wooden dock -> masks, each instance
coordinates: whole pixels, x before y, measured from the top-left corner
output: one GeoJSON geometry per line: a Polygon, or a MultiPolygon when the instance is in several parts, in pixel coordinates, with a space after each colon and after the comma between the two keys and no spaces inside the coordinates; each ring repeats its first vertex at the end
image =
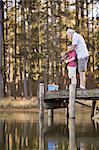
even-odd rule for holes
{"type": "MultiPolygon", "coordinates": [[[[45,94],[44,101],[44,107],[48,109],[49,108],[60,108],[58,107],[64,108],[62,107],[67,107],[67,106],[69,99],[69,91],[63,90],[65,91],[56,91],[48,92],[45,94]]],[[[82,103],[86,100],[94,101],[99,100],[99,89],[85,90],[78,90],[80,89],[76,90],[75,99],[75,101],[79,103],[81,102],[82,103]],[[79,102],[78,101],[79,99],[79,102]]]]}
{"type": "Polygon", "coordinates": [[[40,90],[39,94],[40,106],[39,112],[39,116],[42,117],[44,116],[44,109],[49,109],[49,113],[48,114],[49,116],[53,116],[53,109],[60,108],[64,108],[69,107],[69,117],[71,118],[75,118],[75,104],[76,100],[82,101],[87,100],[93,101],[91,102],[93,103],[91,116],[95,115],[94,114],[94,112],[96,101],[97,100],[99,100],[99,90],[98,88],[89,90],[85,89],[87,90],[76,89],[76,87],[74,85],[70,84],[69,89],[70,90],[61,90],[63,91],[57,90],[44,92],[44,83],[41,83],[40,85],[39,92],[40,90]]]}
{"type": "MultiPolygon", "coordinates": [[[[88,100],[99,100],[99,89],[84,90],[77,89],[76,92],[75,99],[88,100]]],[[[49,101],[60,100],[64,99],[62,100],[68,100],[69,98],[69,91],[65,90],[63,91],[56,91],[48,92],[45,94],[44,101],[45,103],[49,101]]]]}

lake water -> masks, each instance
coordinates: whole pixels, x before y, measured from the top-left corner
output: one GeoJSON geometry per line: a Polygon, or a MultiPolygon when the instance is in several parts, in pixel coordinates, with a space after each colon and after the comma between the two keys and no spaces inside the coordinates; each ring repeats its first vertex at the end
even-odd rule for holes
{"type": "Polygon", "coordinates": [[[77,105],[76,108],[76,117],[75,119],[67,120],[65,116],[65,109],[63,109],[55,110],[53,123],[51,119],[52,118],[47,119],[47,113],[45,113],[45,117],[44,120],[39,120],[38,117],[38,113],[16,113],[10,112],[8,113],[0,112],[0,150],[99,150],[99,125],[96,121],[92,121],[90,117],[91,113],[91,109],[87,107],[77,105]]]}

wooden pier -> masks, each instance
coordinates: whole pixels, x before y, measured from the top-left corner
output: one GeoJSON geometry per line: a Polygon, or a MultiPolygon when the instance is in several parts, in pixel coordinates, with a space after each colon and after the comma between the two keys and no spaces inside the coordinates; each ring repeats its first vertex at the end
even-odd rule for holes
{"type": "MultiPolygon", "coordinates": [[[[84,90],[76,89],[75,99],[86,100],[99,100],[99,89],[95,89],[87,90],[88,89],[84,90]]],[[[54,101],[55,100],[59,100],[63,99],[64,100],[68,100],[69,98],[69,90],[64,90],[62,91],[54,91],[48,92],[45,94],[44,101],[45,103],[52,100],[54,101]]]]}
{"type": "Polygon", "coordinates": [[[91,116],[95,115],[94,114],[95,105],[97,100],[99,100],[99,90],[98,88],[89,90],[85,89],[87,90],[76,89],[74,85],[70,85],[69,88],[69,90],[65,90],[61,91],[59,90],[53,91],[49,91],[45,93],[44,92],[44,86],[41,85],[43,85],[41,82],[40,91],[39,97],[40,103],[40,107],[39,111],[40,117],[43,117],[44,115],[44,109],[48,109],[50,110],[48,114],[50,115],[48,116],[52,116],[53,114],[53,109],[60,108],[65,108],[69,106],[69,117],[71,118],[75,118],[75,104],[76,100],[83,101],[88,100],[93,101],[92,113],[91,116]]]}

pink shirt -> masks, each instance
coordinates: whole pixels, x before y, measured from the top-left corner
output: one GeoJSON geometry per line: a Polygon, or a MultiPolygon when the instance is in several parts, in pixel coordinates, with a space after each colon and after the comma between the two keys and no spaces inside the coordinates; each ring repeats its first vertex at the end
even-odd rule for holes
{"type": "Polygon", "coordinates": [[[67,66],[74,67],[78,66],[77,65],[76,63],[76,51],[75,50],[71,50],[73,51],[69,51],[68,54],[67,60],[71,59],[73,56],[75,59],[73,61],[69,62],[68,62],[67,66]]]}

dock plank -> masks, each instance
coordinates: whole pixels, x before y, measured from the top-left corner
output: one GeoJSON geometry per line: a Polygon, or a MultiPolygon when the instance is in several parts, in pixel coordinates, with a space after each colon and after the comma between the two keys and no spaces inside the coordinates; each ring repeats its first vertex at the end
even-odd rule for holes
{"type": "MultiPolygon", "coordinates": [[[[77,90],[76,91],[76,98],[75,96],[76,99],[91,100],[99,100],[99,89],[84,90],[79,90],[81,89],[77,90]]],[[[64,90],[62,91],[54,91],[50,92],[52,91],[46,93],[44,99],[45,100],[50,100],[59,99],[57,100],[62,99],[68,99],[69,97],[69,91],[64,90]]]]}

